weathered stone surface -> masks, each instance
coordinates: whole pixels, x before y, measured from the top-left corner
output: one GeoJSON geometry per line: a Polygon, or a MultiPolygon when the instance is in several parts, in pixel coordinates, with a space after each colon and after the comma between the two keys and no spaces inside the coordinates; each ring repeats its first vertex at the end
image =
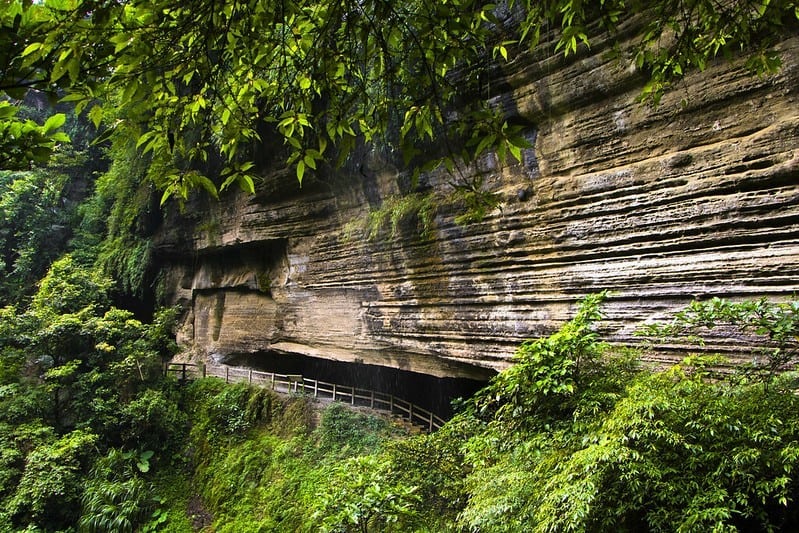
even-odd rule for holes
{"type": "MultiPolygon", "coordinates": [[[[509,67],[504,91],[495,102],[531,125],[528,137],[535,142],[520,164],[501,165],[489,156],[468,171],[482,175],[488,188],[501,194],[503,204],[482,222],[463,227],[454,224],[452,207],[440,208],[430,238],[421,237],[411,224],[401,225],[398,235],[370,241],[353,225],[402,187],[403,173],[377,157],[368,157],[330,179],[301,191],[285,169],[266,176],[257,197],[232,196],[215,205],[198,199],[185,217],[171,217],[158,242],[167,293],[188,308],[181,339],[217,356],[270,350],[392,366],[438,375],[476,377],[505,366],[519,341],[551,332],[573,314],[575,300],[584,294],[609,289],[606,330],[612,341],[634,344],[633,329],[642,321],[658,319],[700,297],[786,297],[799,291],[799,37],[782,43],[783,70],[777,75],[757,79],[735,64],[721,63],[689,77],[654,109],[634,102],[641,86],[634,70],[608,59],[601,46],[573,61],[520,55],[509,67]]],[[[441,175],[426,179],[436,191],[447,192],[441,175]]]]}

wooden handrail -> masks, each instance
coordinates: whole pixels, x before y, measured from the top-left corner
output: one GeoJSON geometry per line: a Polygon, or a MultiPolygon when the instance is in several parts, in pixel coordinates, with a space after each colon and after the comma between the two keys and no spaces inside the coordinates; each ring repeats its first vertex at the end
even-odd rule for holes
{"type": "Polygon", "coordinates": [[[282,393],[292,393],[309,394],[316,399],[339,401],[345,401],[353,405],[365,406],[394,415],[398,415],[426,431],[431,432],[441,428],[446,421],[431,411],[395,396],[377,391],[321,381],[296,374],[282,374],[270,372],[264,372],[245,367],[234,367],[226,365],[210,365],[186,363],[167,363],[164,368],[165,374],[176,373],[182,381],[199,377],[213,376],[221,378],[228,382],[246,382],[254,385],[267,386],[272,390],[282,393]]]}
{"type": "Polygon", "coordinates": [[[202,364],[188,363],[179,363],[169,362],[164,365],[164,375],[168,375],[171,373],[178,374],[181,381],[186,381],[189,377],[193,378],[200,377],[206,377],[206,366],[202,364]]]}

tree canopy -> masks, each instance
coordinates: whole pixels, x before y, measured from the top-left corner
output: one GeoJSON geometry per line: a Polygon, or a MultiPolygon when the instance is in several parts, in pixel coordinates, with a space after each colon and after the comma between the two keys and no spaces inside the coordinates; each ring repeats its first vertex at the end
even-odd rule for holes
{"type": "Polygon", "coordinates": [[[150,176],[167,197],[185,197],[198,186],[213,195],[235,184],[248,191],[254,191],[255,145],[270,140],[267,146],[294,167],[300,184],[308,172],[345,160],[358,142],[378,142],[422,168],[473,158],[488,149],[518,157],[525,142],[510,119],[490,104],[491,90],[484,85],[487,76],[525,50],[543,46],[542,35],[554,32],[552,53],[577,54],[600,35],[615,41],[628,20],[642,27],[632,47],[623,53],[644,75],[643,96],[656,101],[669,84],[692,69],[701,69],[716,56],[744,52],[753,71],[761,73],[779,68],[779,58],[772,48],[783,30],[799,20],[799,3],[787,0],[735,0],[721,3],[711,0],[603,0],[595,3],[578,0],[511,0],[498,4],[477,0],[283,0],[279,1],[149,0],[110,1],[106,0],[3,0],[0,4],[0,92],[0,140],[3,168],[17,168],[46,157],[56,142],[65,140],[57,117],[42,125],[15,120],[13,102],[31,88],[55,94],[110,132],[137,138],[140,151],[151,156],[150,176]],[[434,141],[444,147],[422,158],[422,148],[434,141]]]}

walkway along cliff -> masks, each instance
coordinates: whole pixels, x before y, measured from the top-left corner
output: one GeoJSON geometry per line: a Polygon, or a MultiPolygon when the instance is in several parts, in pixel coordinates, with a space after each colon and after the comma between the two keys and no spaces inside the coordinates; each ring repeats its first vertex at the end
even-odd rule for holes
{"type": "Polygon", "coordinates": [[[574,58],[520,54],[495,81],[493,101],[516,123],[525,124],[531,145],[520,164],[487,156],[465,171],[499,196],[500,204],[481,221],[461,226],[453,222],[461,206],[446,200],[449,191],[445,172],[426,174],[412,190],[408,174],[386,149],[366,149],[343,169],[308,178],[302,189],[277,156],[266,166],[255,196],[230,196],[219,202],[198,195],[181,213],[170,207],[154,249],[164,301],[180,303],[186,309],[178,341],[217,362],[291,355],[388,367],[439,377],[483,380],[506,365],[521,340],[548,334],[573,315],[575,300],[587,293],[610,290],[605,334],[612,342],[635,343],[634,328],[643,321],[662,318],[697,298],[787,297],[799,291],[799,36],[780,45],[783,67],[777,75],[757,78],[738,63],[720,62],[689,76],[666,94],[657,109],[636,101],[643,79],[630,64],[610,58],[600,42],[574,58]],[[424,205],[425,198],[436,198],[427,227],[414,214],[397,214],[395,231],[389,223],[370,239],[364,221],[405,197],[424,205]]]}

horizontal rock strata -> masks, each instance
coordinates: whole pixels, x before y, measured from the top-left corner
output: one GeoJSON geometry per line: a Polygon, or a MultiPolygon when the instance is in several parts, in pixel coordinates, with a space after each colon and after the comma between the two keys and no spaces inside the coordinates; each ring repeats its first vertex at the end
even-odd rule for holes
{"type": "MultiPolygon", "coordinates": [[[[635,344],[634,329],[639,323],[662,318],[697,298],[789,297],[799,288],[799,37],[782,42],[783,68],[777,75],[757,78],[736,64],[720,63],[690,77],[670,91],[657,109],[635,102],[641,87],[639,76],[624,64],[609,60],[601,49],[568,61],[521,55],[508,66],[503,92],[493,99],[530,127],[527,137],[534,141],[521,163],[500,164],[489,155],[467,171],[483,177],[486,187],[500,195],[501,205],[480,222],[464,226],[454,224],[455,206],[441,204],[428,234],[422,232],[412,218],[370,239],[361,221],[399,190],[406,174],[375,155],[301,191],[285,168],[265,176],[257,196],[229,196],[221,204],[198,198],[183,216],[172,214],[161,234],[157,251],[168,296],[188,308],[180,340],[214,356],[273,351],[391,366],[435,375],[480,378],[507,365],[518,342],[550,333],[573,315],[576,300],[587,293],[610,290],[603,330],[614,343],[635,344]]],[[[426,181],[438,195],[448,193],[443,176],[430,175],[426,181]]],[[[651,358],[664,362],[674,355],[660,353],[651,358]]]]}

